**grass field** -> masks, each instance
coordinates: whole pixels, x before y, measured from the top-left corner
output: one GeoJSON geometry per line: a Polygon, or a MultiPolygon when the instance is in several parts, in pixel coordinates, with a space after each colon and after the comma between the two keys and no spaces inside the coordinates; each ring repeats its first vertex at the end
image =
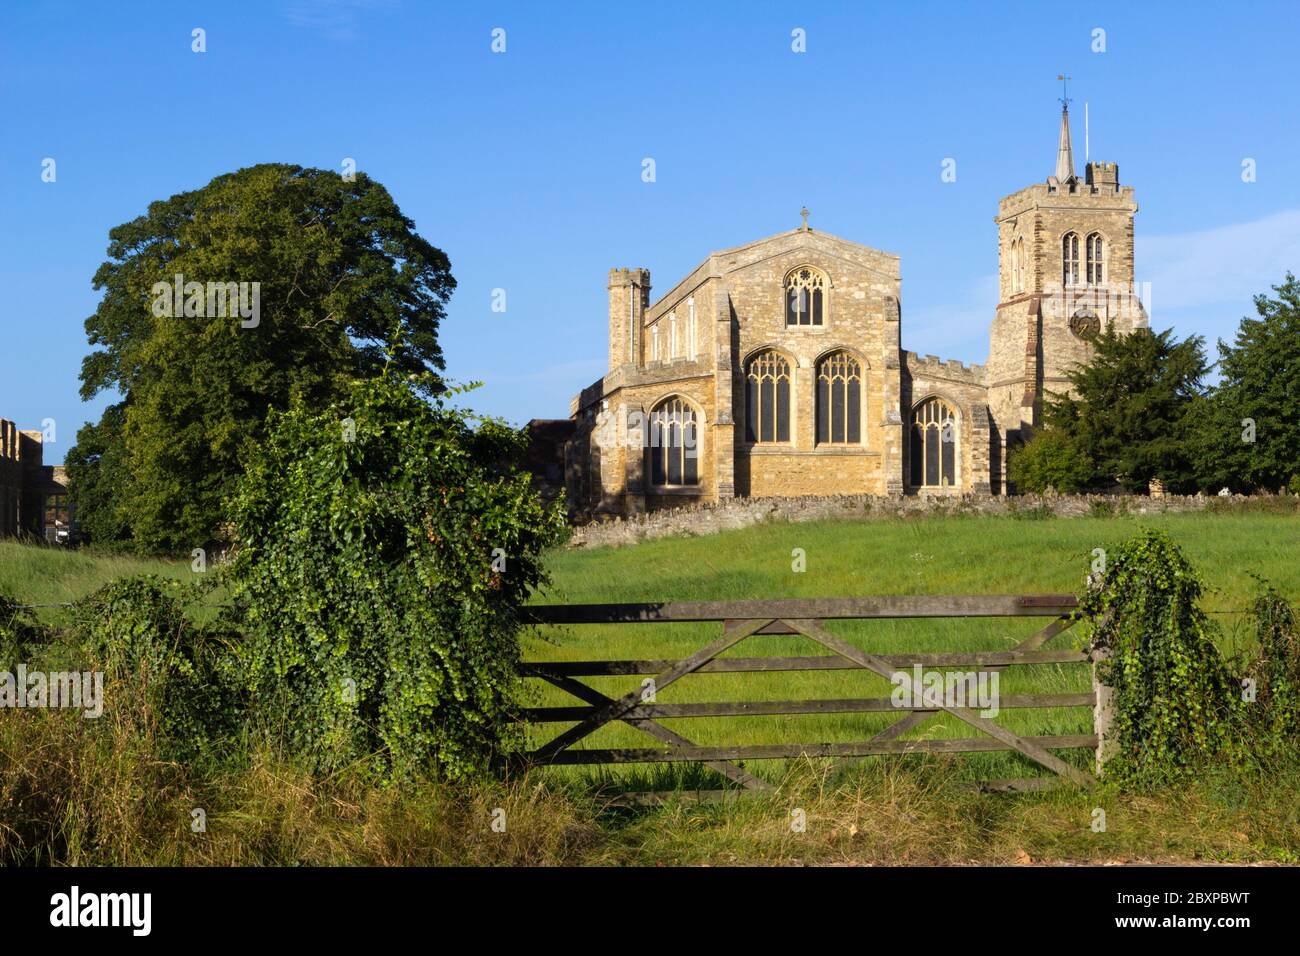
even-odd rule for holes
{"type": "MultiPolygon", "coordinates": [[[[1188,553],[1211,589],[1204,603],[1222,627],[1221,650],[1230,655],[1250,649],[1249,620],[1240,613],[1249,605],[1255,584],[1251,572],[1267,576],[1286,596],[1300,597],[1299,519],[1291,515],[1197,513],[1135,518],[1023,518],[977,516],[767,525],[698,538],[654,540],[631,547],[556,552],[551,561],[553,583],[542,602],[631,602],[878,595],[1078,593],[1093,559],[1093,548],[1110,548],[1145,526],[1164,529],[1188,553]],[[792,571],[792,552],[799,547],[806,555],[806,572],[792,571]]],[[[721,634],[717,623],[552,627],[526,645],[526,657],[537,660],[685,657],[721,634]]],[[[856,646],[873,652],[1007,650],[1047,622],[1041,618],[832,622],[827,627],[856,646]]],[[[692,675],[659,693],[659,703],[810,698],[889,697],[887,681],[861,671],[692,675]]],[[[864,741],[898,718],[894,713],[674,719],[662,723],[700,745],[864,741]]],[[[1087,692],[1091,686],[1087,664],[1012,666],[1001,673],[1001,694],[1087,692]]],[[[996,721],[1019,733],[1038,735],[1091,733],[1090,708],[1003,710],[996,721]]],[[[955,775],[978,778],[1040,776],[1035,764],[1012,753],[966,754],[952,764],[955,775]]],[[[801,636],[749,638],[723,656],[813,655],[825,650],[801,636]]],[[[604,727],[582,743],[592,747],[654,747],[649,737],[620,723],[604,727]]],[[[917,728],[901,739],[978,736],[946,714],[917,728]]],[[[612,696],[636,689],[641,678],[587,678],[590,685],[612,696]]],[[[776,780],[789,769],[782,761],[765,761],[746,768],[760,776],[776,780]]],[[[538,681],[540,702],[548,706],[577,703],[565,694],[538,681]]],[[[1053,639],[1050,648],[1082,647],[1084,628],[1080,626],[1053,639]]],[[[533,734],[538,743],[567,726],[555,724],[533,734]]],[[[1061,755],[1083,766],[1090,754],[1079,750],[1061,755]]],[[[554,773],[591,773],[557,768],[554,773]]]]}
{"type": "MultiPolygon", "coordinates": [[[[57,605],[75,600],[120,577],[148,573],[185,580],[194,578],[188,561],[152,559],[79,550],[33,546],[8,540],[0,540],[0,593],[12,595],[24,603],[38,605],[57,605]]],[[[57,619],[57,607],[39,608],[44,619],[57,619]]]]}
{"type": "MultiPolygon", "coordinates": [[[[819,761],[751,762],[747,769],[780,785],[776,791],[713,807],[680,802],[636,811],[611,811],[591,785],[610,775],[568,767],[464,790],[427,782],[408,788],[374,788],[344,779],[316,779],[274,754],[257,753],[225,770],[189,772],[62,715],[11,712],[0,719],[0,859],[68,864],[557,864],[748,863],[947,864],[1053,862],[1300,862],[1300,764],[1244,774],[1216,767],[1189,783],[1145,793],[1067,789],[1015,795],[990,795],[954,786],[965,778],[1035,776],[1035,766],[1009,754],[873,757],[850,769],[819,761]],[[192,806],[207,808],[209,832],[202,840],[183,838],[192,806]],[[498,806],[508,812],[509,833],[495,838],[486,825],[498,806]],[[806,832],[791,830],[791,807],[807,812],[806,832]],[[1091,827],[1097,807],[1105,808],[1109,826],[1101,833],[1091,827]]],[[[548,558],[554,581],[537,602],[604,602],[874,595],[1077,592],[1097,547],[1109,548],[1145,526],[1163,528],[1188,554],[1212,589],[1204,602],[1223,626],[1222,647],[1230,654],[1249,647],[1248,621],[1239,615],[1253,595],[1252,572],[1264,575],[1290,599],[1300,599],[1299,518],[1288,514],[1244,513],[1069,519],[953,517],[768,525],[706,537],[658,540],[623,549],[557,550],[548,558]],[[791,571],[793,548],[806,551],[807,571],[791,571]]],[[[121,575],[148,572],[186,580],[190,564],[60,551],[0,542],[0,589],[29,603],[52,604],[72,600],[121,575]]],[[[718,634],[718,625],[620,625],[556,628],[525,641],[528,659],[660,658],[687,655],[718,634]]],[[[834,623],[829,627],[859,647],[879,651],[1007,648],[1045,622],[1037,619],[834,623]]],[[[886,682],[855,672],[690,676],[660,693],[660,702],[888,695],[886,682]]],[[[893,715],[707,718],[664,722],[699,744],[858,740],[882,727],[893,715]]],[[[1004,670],[1002,693],[1087,690],[1086,665],[1004,670]]],[[[1014,729],[1045,733],[1086,732],[1087,710],[1004,711],[997,720],[1014,729]]],[[[708,770],[642,766],[610,774],[632,788],[717,785],[708,770]]],[[[816,654],[820,648],[796,638],[766,637],[745,642],[732,654],[816,654]]],[[[590,738],[591,746],[650,746],[650,738],[619,725],[590,738]]],[[[937,718],[924,728],[931,735],[974,736],[937,718]]],[[[590,681],[610,693],[637,686],[631,678],[590,681]]],[[[536,703],[572,704],[572,697],[538,690],[536,703]]],[[[57,621],[58,607],[40,613],[57,621]]]]}

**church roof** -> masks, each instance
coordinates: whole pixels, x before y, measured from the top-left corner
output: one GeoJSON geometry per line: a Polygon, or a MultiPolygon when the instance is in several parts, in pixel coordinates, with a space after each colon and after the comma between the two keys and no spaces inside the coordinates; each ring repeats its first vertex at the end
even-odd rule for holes
{"type": "Polygon", "coordinates": [[[838,247],[843,251],[836,257],[855,259],[860,266],[880,273],[894,280],[898,279],[899,255],[803,226],[735,246],[714,251],[657,298],[649,307],[647,314],[651,314],[667,300],[677,298],[676,294],[682,287],[707,275],[721,275],[745,268],[770,256],[768,252],[764,247],[771,247],[770,257],[786,253],[792,248],[804,245],[819,246],[821,254],[835,256],[834,248],[838,247]]]}
{"type": "Polygon", "coordinates": [[[802,235],[820,237],[838,243],[866,250],[876,254],[898,259],[899,255],[881,250],[819,230],[801,226],[745,243],[741,245],[711,252],[710,258],[737,254],[772,242],[802,235]]]}

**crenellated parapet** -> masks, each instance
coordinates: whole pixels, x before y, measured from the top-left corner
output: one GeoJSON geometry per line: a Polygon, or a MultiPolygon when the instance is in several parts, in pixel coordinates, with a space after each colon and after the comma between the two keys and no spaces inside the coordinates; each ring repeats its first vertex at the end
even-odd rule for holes
{"type": "Polygon", "coordinates": [[[981,364],[966,364],[959,360],[944,360],[929,354],[924,355],[906,350],[902,352],[907,371],[914,377],[935,377],[977,386],[984,386],[986,373],[985,366],[981,364]]]}

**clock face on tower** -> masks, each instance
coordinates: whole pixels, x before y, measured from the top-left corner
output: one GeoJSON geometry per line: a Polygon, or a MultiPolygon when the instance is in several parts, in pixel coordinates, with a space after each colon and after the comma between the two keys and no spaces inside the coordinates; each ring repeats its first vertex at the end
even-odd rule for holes
{"type": "Polygon", "coordinates": [[[1074,313],[1069,322],[1069,328],[1074,335],[1081,339],[1088,339],[1098,334],[1101,329],[1100,320],[1096,313],[1086,307],[1074,313]]]}

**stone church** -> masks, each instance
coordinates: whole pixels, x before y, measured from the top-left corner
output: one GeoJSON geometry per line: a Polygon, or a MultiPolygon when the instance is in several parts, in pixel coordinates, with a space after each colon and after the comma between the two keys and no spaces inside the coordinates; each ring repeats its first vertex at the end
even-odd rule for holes
{"type": "Polygon", "coordinates": [[[629,514],[738,496],[1007,493],[1006,453],[1039,423],[1045,393],[1068,388],[1067,371],[1090,355],[1089,339],[1105,326],[1126,333],[1147,325],[1146,311],[1134,291],[1134,192],[1120,183],[1115,163],[1088,162],[1082,179],[1075,174],[1067,102],[1063,108],[1055,173],[1000,200],[996,217],[1000,278],[987,365],[966,365],[902,349],[899,257],[812,229],[805,214],[801,227],[711,254],[655,300],[646,268],[613,268],[609,274],[609,371],[571,400],[570,419],[530,421],[530,465],[542,490],[564,498],[573,515],[629,514]]]}

